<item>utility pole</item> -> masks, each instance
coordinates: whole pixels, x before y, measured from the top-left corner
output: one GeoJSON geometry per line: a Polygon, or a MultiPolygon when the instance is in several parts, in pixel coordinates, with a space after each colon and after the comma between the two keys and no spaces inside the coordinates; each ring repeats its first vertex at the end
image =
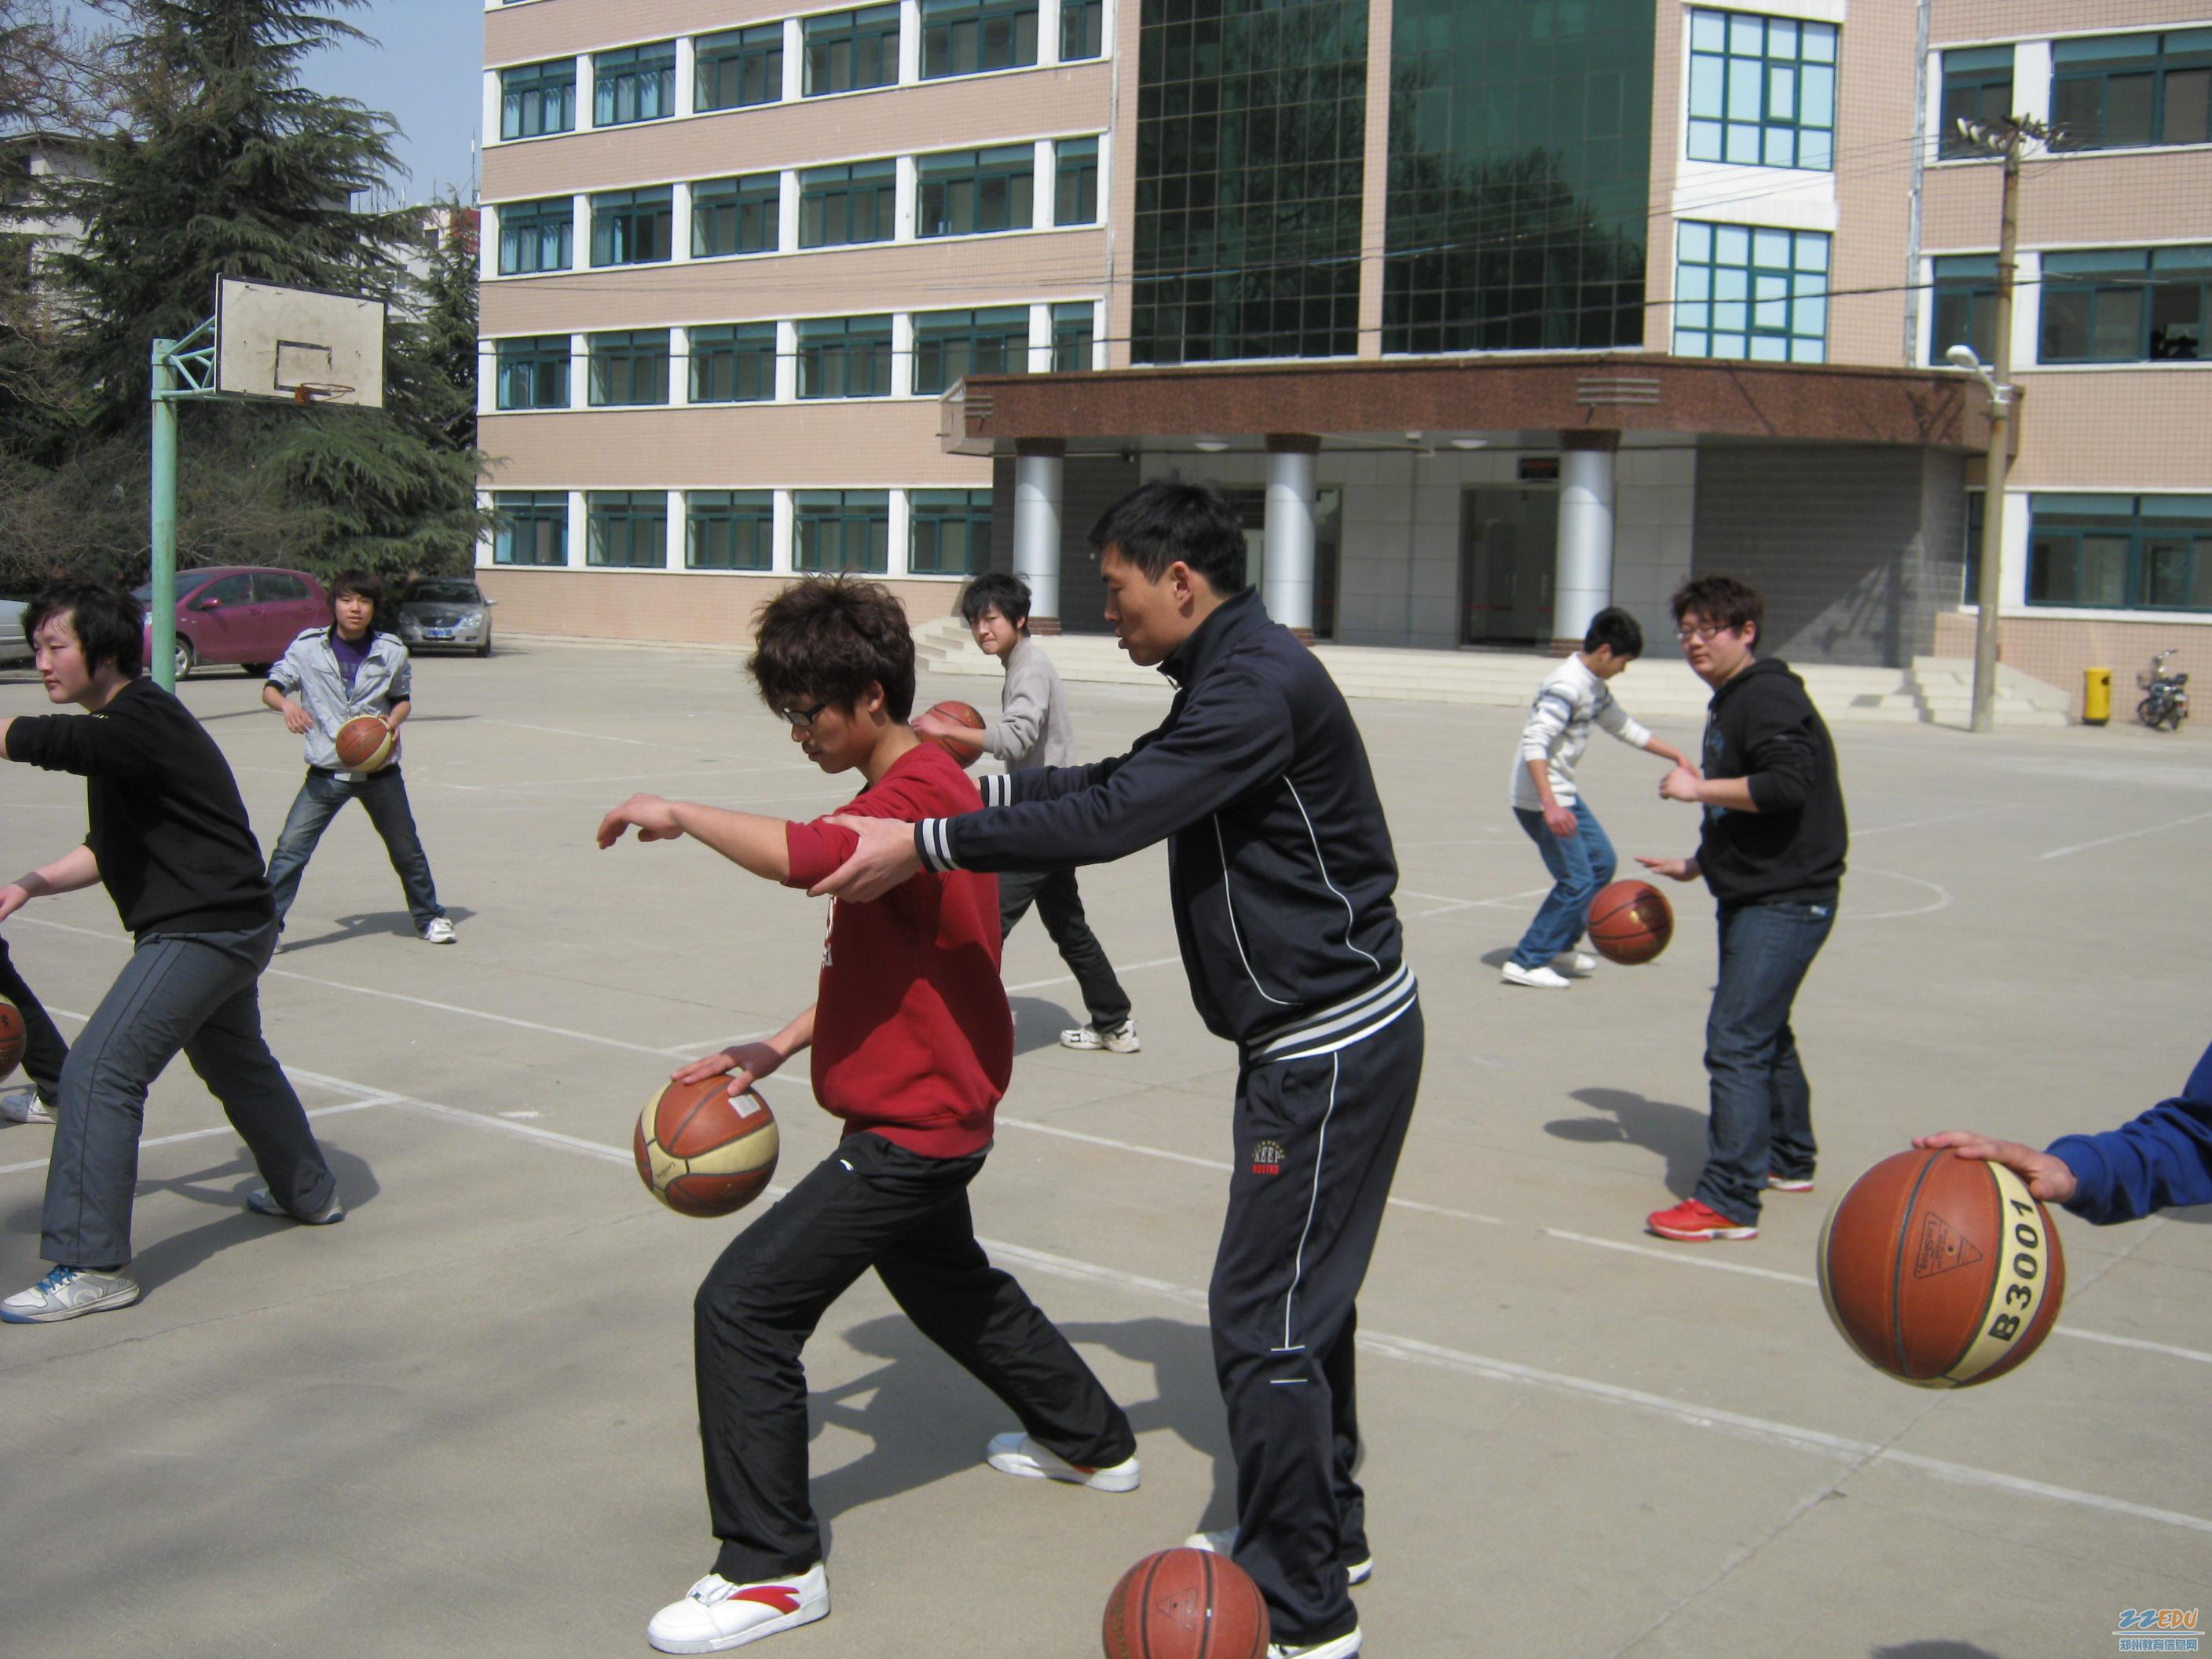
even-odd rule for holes
{"type": "MultiPolygon", "coordinates": [[[[2002,596],[2004,509],[2014,398],[2011,376],[2012,316],[2016,263],[2017,201],[2021,153],[2027,142],[2051,143],[2055,130],[2038,119],[2016,116],[1996,120],[1960,120],[1959,130],[1967,140],[2002,156],[2002,204],[1992,364],[1984,369],[1969,348],[1962,356],[1989,387],[1990,439],[1985,469],[1984,514],[1980,556],[1971,731],[1979,734],[1995,731],[2000,604],[2002,596]]],[[[1959,362],[1962,354],[1954,347],[1952,358],[1959,362]]]]}

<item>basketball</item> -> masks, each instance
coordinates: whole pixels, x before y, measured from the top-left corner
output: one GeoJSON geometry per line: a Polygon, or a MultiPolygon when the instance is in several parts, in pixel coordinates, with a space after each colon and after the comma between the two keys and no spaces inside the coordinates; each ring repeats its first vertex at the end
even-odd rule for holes
{"type": "Polygon", "coordinates": [[[1161,1551],[1142,1559],[1124,1574],[1109,1596],[1103,1622],[1103,1650],[1108,1659],[1264,1659],[1271,1632],[1266,1606],[1254,1582],[1225,1555],[1188,1547],[1161,1551]]]}
{"type": "Polygon", "coordinates": [[[375,715],[360,715],[346,720],[337,732],[334,743],[340,765],[346,770],[363,773],[374,771],[385,765],[392,756],[397,736],[383,719],[375,715]]]}
{"type": "Polygon", "coordinates": [[[0,1081],[12,1074],[22,1059],[27,1042],[24,1024],[19,1011],[11,1002],[0,998],[0,1081]]]}
{"type": "Polygon", "coordinates": [[[1662,953],[1671,939],[1674,924],[1671,905],[1663,895],[1646,882],[1625,878],[1605,886],[1594,898],[1589,907],[1587,926],[1591,942],[1607,959],[1622,965],[1637,965],[1650,962],[1662,953]]]}
{"type": "MultiPolygon", "coordinates": [[[[934,705],[927,713],[949,721],[972,728],[980,734],[985,725],[983,718],[975,708],[963,702],[947,701],[934,705]]],[[[956,737],[938,736],[928,738],[949,752],[963,768],[973,765],[983,752],[979,737],[975,741],[956,737]]]]}
{"type": "Polygon", "coordinates": [[[696,1084],[671,1083],[648,1101],[640,1116],[634,1139],[634,1155],[640,1176],[657,1198],[680,1214],[702,1218],[728,1216],[749,1204],[769,1184],[778,1164],[779,1136],[774,1115],[762,1097],[751,1089],[733,1098],[727,1094],[728,1076],[720,1075],[696,1084]]]}
{"type": "Polygon", "coordinates": [[[2013,1370],[2035,1350],[2055,1323],[2064,1286],[2063,1255],[2051,1217],[2014,1171],[1996,1163],[1962,1158],[1943,1149],[1899,1152],[1871,1167],[1838,1200],[1823,1228],[1818,1251],[1819,1276],[1829,1316],[1850,1346],[1876,1368],[1918,1387],[1970,1387],[2013,1370]]]}

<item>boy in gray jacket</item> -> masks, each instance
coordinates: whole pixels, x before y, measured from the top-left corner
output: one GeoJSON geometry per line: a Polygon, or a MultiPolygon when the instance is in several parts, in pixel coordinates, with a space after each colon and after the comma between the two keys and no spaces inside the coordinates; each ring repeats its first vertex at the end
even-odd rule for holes
{"type": "MultiPolygon", "coordinates": [[[[1051,661],[1029,638],[1030,591],[1017,576],[996,572],[976,576],[962,591],[961,612],[981,651],[1000,661],[1005,672],[1000,719],[987,725],[981,740],[984,750],[1014,772],[1075,764],[1074,733],[1061,680],[1051,661]]],[[[1079,984],[1089,1016],[1088,1024],[1061,1031],[1059,1041],[1066,1048],[1132,1053],[1140,1048],[1128,998],[1086,921],[1073,870],[1000,874],[999,884],[1002,940],[1035,902],[1047,930],[1079,984]]],[[[956,729],[927,713],[913,721],[915,732],[934,737],[956,729]]]]}

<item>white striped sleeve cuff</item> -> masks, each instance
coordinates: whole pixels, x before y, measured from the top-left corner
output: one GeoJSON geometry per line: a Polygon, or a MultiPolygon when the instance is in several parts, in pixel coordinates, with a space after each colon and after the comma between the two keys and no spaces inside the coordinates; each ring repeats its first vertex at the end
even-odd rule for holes
{"type": "Polygon", "coordinates": [[[1012,804],[1012,773],[1000,773],[984,775],[976,781],[985,807],[1002,806],[1012,804]]]}
{"type": "Polygon", "coordinates": [[[915,826],[916,849],[924,866],[934,872],[944,873],[957,868],[949,848],[947,830],[951,821],[943,817],[920,820],[915,826]]]}

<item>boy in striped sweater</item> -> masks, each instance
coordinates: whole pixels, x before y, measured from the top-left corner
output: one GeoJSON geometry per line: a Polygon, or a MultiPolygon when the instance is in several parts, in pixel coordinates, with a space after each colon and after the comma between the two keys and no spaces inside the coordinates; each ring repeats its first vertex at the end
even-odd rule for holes
{"type": "Polygon", "coordinates": [[[1608,607],[1589,624],[1583,648],[1547,675],[1534,700],[1510,778],[1510,802],[1516,819],[1533,841],[1555,883],[1501,973],[1504,982],[1532,988],[1562,989],[1595,969],[1596,957],[1576,949],[1584,932],[1589,905],[1597,892],[1613,878],[1617,863],[1612,843],[1578,789],[1574,772],[1595,724],[1622,741],[1680,767],[1691,765],[1681,751],[1653,737],[1614,700],[1607,684],[1643,653],[1641,626],[1626,611],[1608,607]]]}

